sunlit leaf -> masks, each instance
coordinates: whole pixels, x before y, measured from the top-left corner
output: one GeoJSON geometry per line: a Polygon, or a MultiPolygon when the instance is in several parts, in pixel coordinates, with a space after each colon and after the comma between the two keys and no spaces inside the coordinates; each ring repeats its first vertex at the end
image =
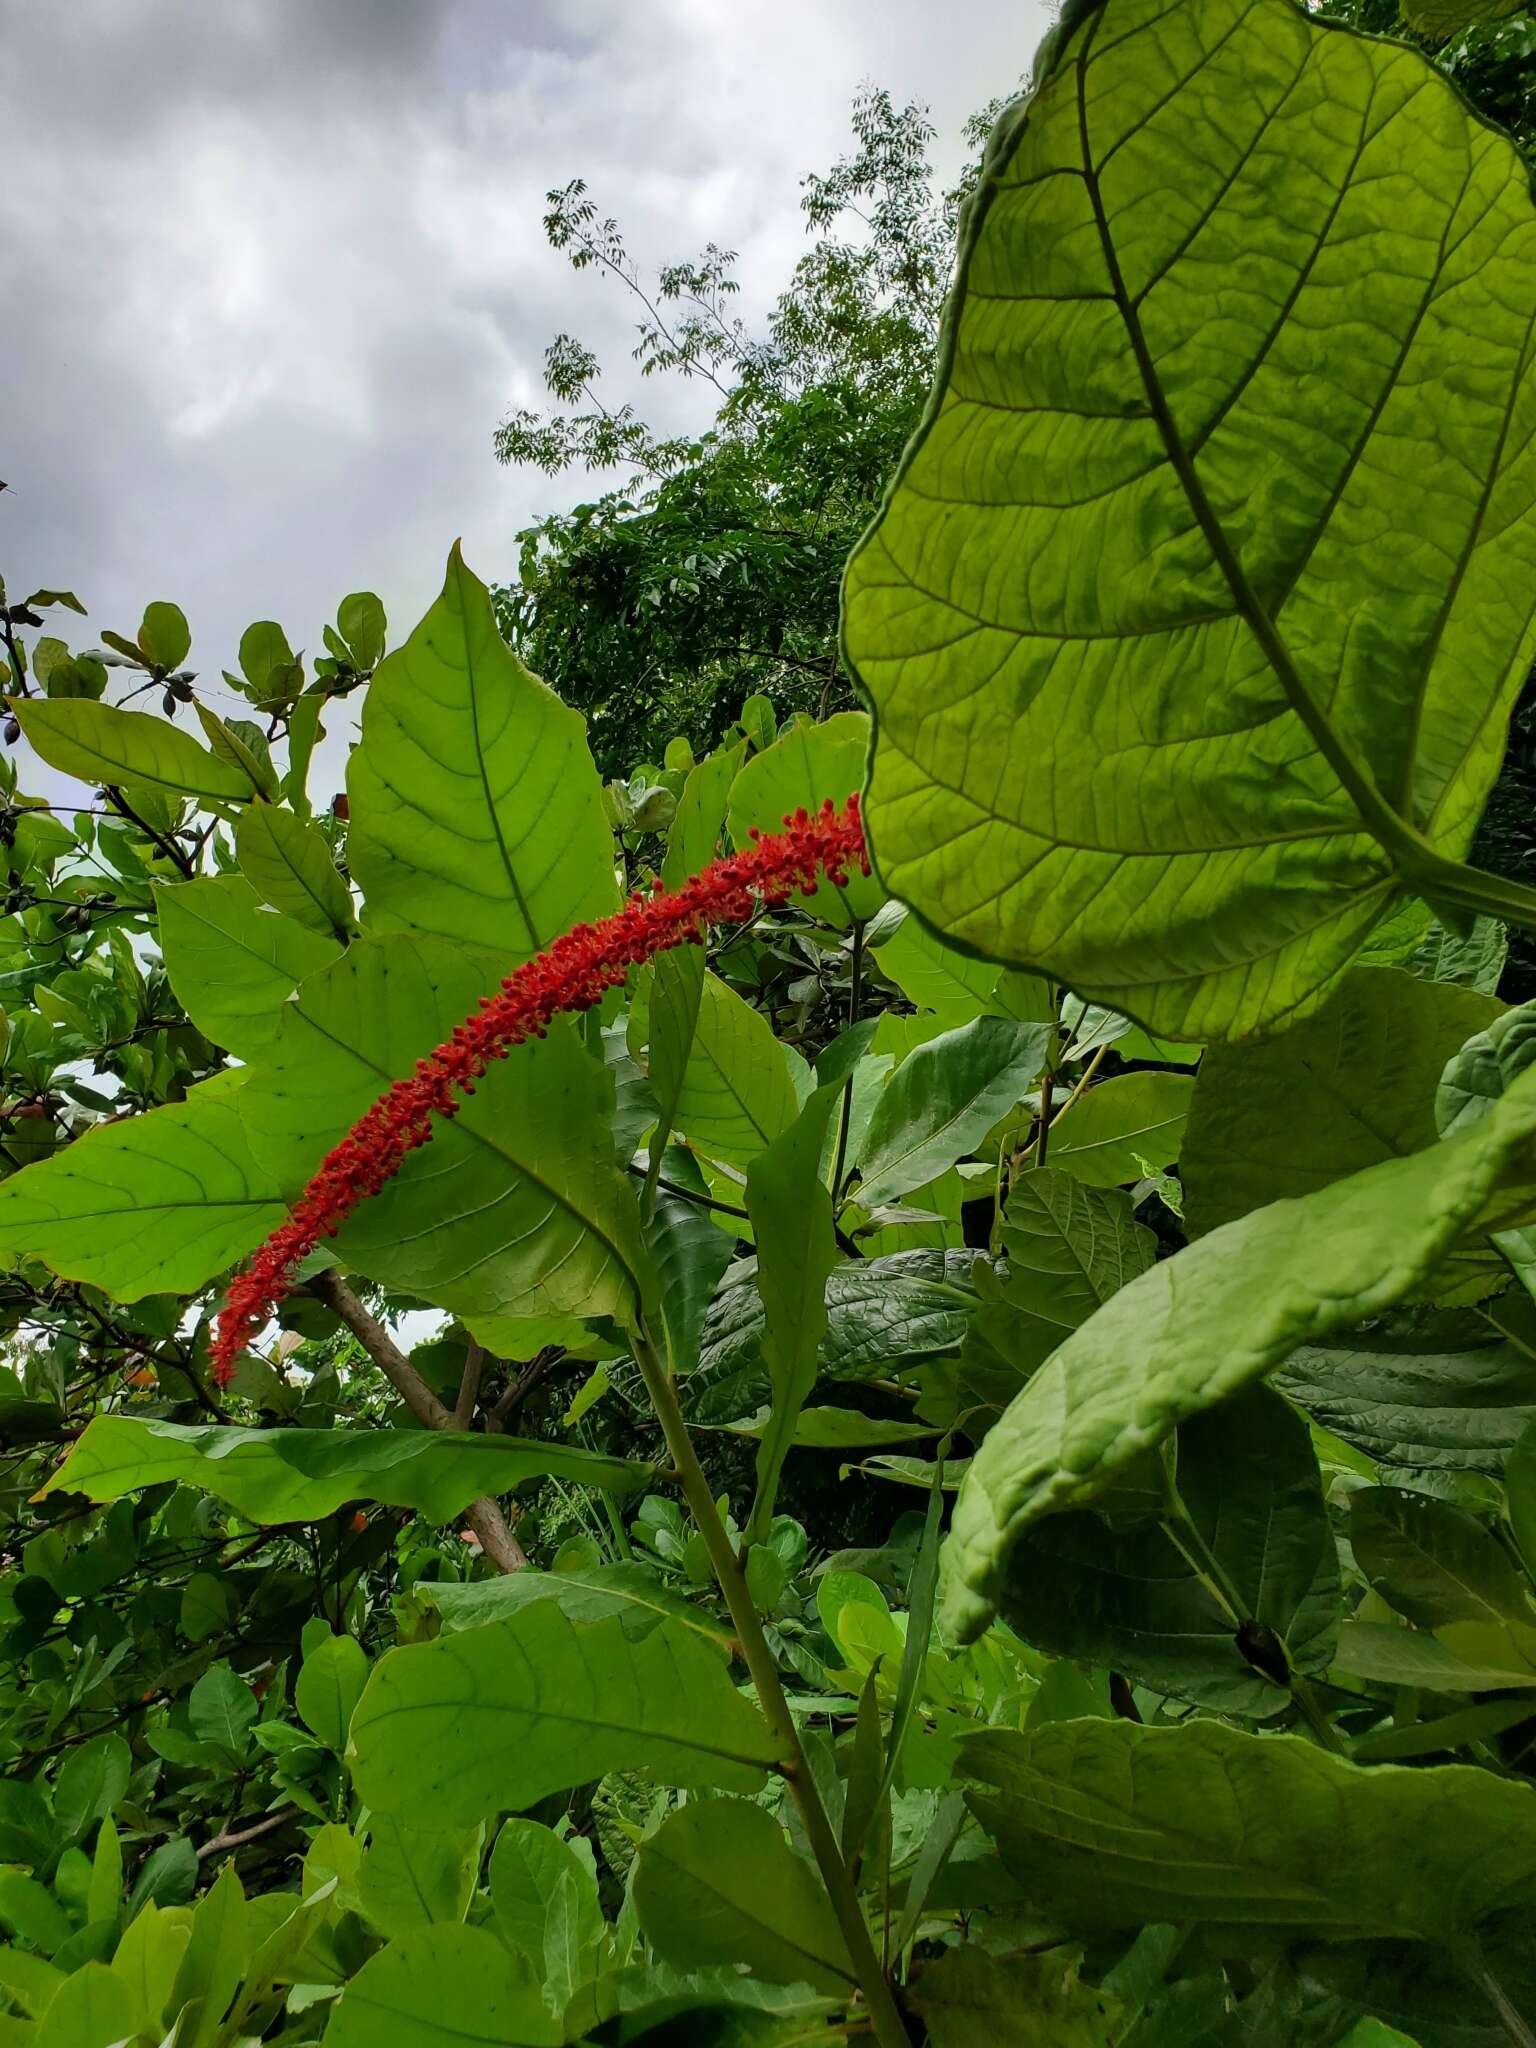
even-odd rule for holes
{"type": "Polygon", "coordinates": [[[123,1301],[135,1301],[154,1293],[191,1293],[251,1249],[283,1220],[286,1208],[275,1176],[254,1159],[236,1104],[240,1077],[226,1074],[189,1090],[185,1101],[96,1128],[51,1158],[30,1166],[0,1185],[0,1250],[36,1256],[66,1278],[88,1281],[123,1301]]]}
{"type": "Polygon", "coordinates": [[[611,839],[602,811],[599,779],[586,748],[585,721],[528,672],[499,636],[487,589],[465,566],[457,545],[450,557],[443,593],[403,646],[382,661],[368,690],[361,740],[349,759],[349,861],[366,899],[368,928],[373,932],[414,931],[464,940],[491,951],[506,966],[533,955],[566,929],[616,908],[611,839]]]}
{"type": "Polygon", "coordinates": [[[1502,752],[1504,719],[1531,662],[1534,621],[1517,592],[1536,569],[1536,386],[1529,374],[1528,308],[1536,294],[1536,230],[1525,167],[1506,137],[1480,122],[1414,49],[1326,26],[1281,0],[1106,0],[1072,9],[1042,54],[1034,92],[1004,116],[967,222],[937,391],[895,486],[846,574],[845,643],[876,709],[868,824],[884,880],[940,931],[994,958],[1047,970],[1163,1033],[1227,1039],[1306,1010],[1398,897],[1403,865],[1432,893],[1445,857],[1463,855],[1502,752]]]}

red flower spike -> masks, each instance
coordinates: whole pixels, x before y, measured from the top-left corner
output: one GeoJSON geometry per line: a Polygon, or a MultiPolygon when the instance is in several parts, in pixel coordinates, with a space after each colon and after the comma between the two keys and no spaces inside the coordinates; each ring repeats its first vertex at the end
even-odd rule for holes
{"type": "Polygon", "coordinates": [[[293,1268],[339,1227],[353,1208],[382,1189],[410,1153],[433,1136],[432,1118],[450,1118],[492,1061],[530,1038],[543,1037],[554,1015],[589,1010],[634,967],[682,943],[703,943],[707,924],[746,922],[758,896],[771,907],[782,906],[796,890],[812,894],[822,873],[841,886],[851,867],[870,873],[857,794],[839,812],[829,798],[814,817],[801,808],[772,836],[753,831],[749,847],[712,863],[675,890],[636,891],[620,911],[594,925],[577,926],[509,975],[408,1077],[394,1082],[323,1161],[283,1225],[269,1237],[230,1285],[211,1351],[212,1376],[222,1388],[231,1382],[238,1358],[289,1291],[293,1268]]]}

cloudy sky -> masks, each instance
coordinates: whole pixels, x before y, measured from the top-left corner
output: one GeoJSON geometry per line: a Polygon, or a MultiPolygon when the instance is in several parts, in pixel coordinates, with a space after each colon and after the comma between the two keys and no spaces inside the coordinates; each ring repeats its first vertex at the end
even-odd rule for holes
{"type": "MultiPolygon", "coordinates": [[[[60,582],[77,589],[92,614],[73,642],[87,645],[104,625],[132,634],[146,599],[174,598],[194,628],[193,664],[205,677],[232,660],[244,624],[271,615],[310,648],[345,591],[376,588],[402,631],[429,602],[455,534],[482,575],[506,574],[519,525],[582,494],[582,483],[501,470],[491,456],[491,430],[508,407],[539,402],[541,353],[555,330],[570,329],[600,351],[609,400],[632,394],[630,311],[616,285],[573,273],[541,237],[545,190],[582,174],[602,210],[616,212],[642,262],[695,254],[710,238],[741,249],[743,279],[767,297],[803,247],[797,180],[844,150],[849,100],[862,80],[929,102],[941,132],[941,169],[959,165],[958,129],[968,111],[1018,79],[1046,22],[1044,0],[729,0],[67,0],[0,0],[9,87],[0,151],[0,388],[0,568],[13,592],[60,582]]],[[[643,393],[654,416],[686,417],[689,393],[668,401],[653,383],[643,393]]]]}

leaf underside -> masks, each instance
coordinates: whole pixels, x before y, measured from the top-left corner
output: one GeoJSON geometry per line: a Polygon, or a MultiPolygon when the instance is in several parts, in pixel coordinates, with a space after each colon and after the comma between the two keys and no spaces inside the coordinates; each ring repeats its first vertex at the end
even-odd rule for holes
{"type": "Polygon", "coordinates": [[[881,515],[848,566],[845,643],[877,716],[867,823],[885,882],[940,932],[991,958],[1042,968],[1175,1038],[1237,1038],[1313,1005],[1398,893],[1392,864],[1359,807],[1374,800],[1379,833],[1406,823],[1451,857],[1463,854],[1499,761],[1511,698],[1530,665],[1536,561],[1536,380],[1529,378],[1536,236],[1527,175],[1507,137],[1476,120],[1415,50],[1318,24],[1284,0],[1107,0],[1074,8],[1042,52],[1035,91],[1000,124],[968,219],[936,395],[881,515]]]}

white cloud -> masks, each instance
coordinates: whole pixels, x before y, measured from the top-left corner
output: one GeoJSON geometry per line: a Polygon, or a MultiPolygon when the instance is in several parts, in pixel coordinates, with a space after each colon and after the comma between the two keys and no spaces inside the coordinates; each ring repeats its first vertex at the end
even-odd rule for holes
{"type": "MultiPolygon", "coordinates": [[[[954,169],[963,114],[1017,79],[1045,22],[1040,4],[967,8],[963,33],[927,0],[660,1],[546,0],[233,0],[72,0],[8,13],[8,110],[0,145],[0,257],[8,436],[0,457],[0,566],[12,587],[71,582],[92,607],[91,627],[131,631],[147,598],[174,597],[189,613],[200,672],[231,665],[240,630],[255,616],[278,616],[308,646],[348,588],[379,589],[399,631],[429,602],[454,535],[483,575],[508,571],[517,527],[587,488],[498,470],[489,436],[508,406],[538,402],[543,345],[565,327],[599,348],[613,393],[631,396],[632,313],[615,284],[577,275],[542,240],[544,191],[580,173],[650,261],[692,253],[711,237],[740,249],[750,309],[760,311],[803,246],[797,179],[844,148],[851,93],[865,77],[933,103],[954,169]]],[[[640,394],[651,411],[680,418],[694,400],[648,383],[640,394]]]]}

